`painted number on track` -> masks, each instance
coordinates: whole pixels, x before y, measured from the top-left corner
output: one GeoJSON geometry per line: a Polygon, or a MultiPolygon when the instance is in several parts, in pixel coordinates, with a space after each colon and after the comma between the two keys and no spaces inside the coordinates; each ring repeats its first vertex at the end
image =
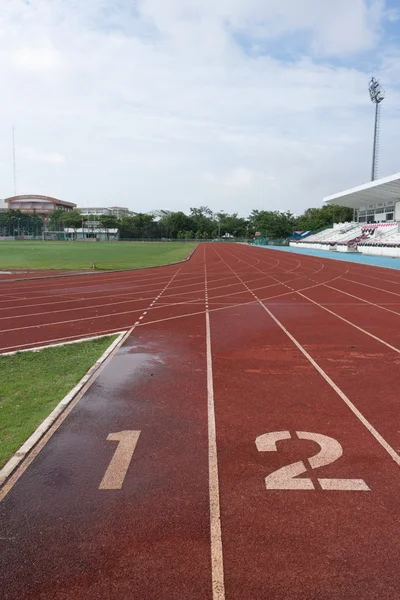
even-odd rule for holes
{"type": "MultiPolygon", "coordinates": [[[[303,461],[299,461],[280,468],[266,477],[265,480],[266,489],[275,490],[279,489],[294,490],[314,490],[315,486],[310,478],[296,478],[308,471],[303,461]]],[[[298,439],[310,440],[316,442],[320,448],[319,452],[308,459],[311,469],[322,467],[332,463],[342,456],[343,452],[343,448],[337,440],[328,436],[321,434],[306,432],[296,432],[298,439]]],[[[318,478],[318,482],[323,490],[362,491],[369,491],[370,489],[363,479],[332,479],[318,478]]],[[[292,439],[291,435],[289,431],[281,431],[277,432],[270,432],[256,438],[256,446],[259,452],[263,452],[278,451],[276,443],[282,440],[292,439]]]]}
{"type": "Polygon", "coordinates": [[[123,431],[115,433],[110,433],[107,438],[108,441],[119,441],[113,456],[102,480],[99,486],[99,489],[107,490],[116,489],[121,489],[130,463],[141,431],[130,430],[132,431],[123,431]]]}

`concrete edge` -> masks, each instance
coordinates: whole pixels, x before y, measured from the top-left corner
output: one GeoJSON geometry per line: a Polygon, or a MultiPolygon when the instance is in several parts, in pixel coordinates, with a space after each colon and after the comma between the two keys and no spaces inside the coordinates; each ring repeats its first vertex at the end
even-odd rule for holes
{"type": "Polygon", "coordinates": [[[68,341],[49,344],[41,346],[37,346],[30,348],[23,348],[20,350],[16,350],[2,353],[0,351],[0,358],[3,356],[9,356],[24,352],[38,352],[45,349],[57,347],[90,341],[104,337],[110,337],[114,335],[121,335],[125,333],[125,331],[116,331],[112,333],[106,333],[88,337],[80,338],[68,341]]]}
{"type": "Polygon", "coordinates": [[[93,275],[113,273],[121,273],[140,270],[148,269],[161,268],[179,264],[183,263],[189,260],[197,248],[199,244],[198,242],[189,255],[182,260],[162,265],[156,265],[144,267],[138,267],[134,268],[122,269],[92,271],[73,273],[52,275],[35,277],[27,277],[12,279],[0,279],[0,283],[9,283],[23,281],[27,281],[69,277],[72,277],[88,275],[93,275]]]}
{"type": "Polygon", "coordinates": [[[0,471],[0,488],[6,482],[16,469],[38,443],[68,406],[78,395],[82,390],[86,391],[95,380],[106,360],[114,354],[130,335],[132,328],[128,330],[120,333],[119,337],[114,341],[75,386],[59,403],[34,432],[14,454],[0,471]]]}

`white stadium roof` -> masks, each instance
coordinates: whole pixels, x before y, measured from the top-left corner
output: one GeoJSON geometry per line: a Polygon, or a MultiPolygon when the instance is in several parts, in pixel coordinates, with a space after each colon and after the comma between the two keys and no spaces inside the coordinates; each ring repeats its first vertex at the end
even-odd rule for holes
{"type": "Polygon", "coordinates": [[[328,196],[323,199],[324,203],[334,204],[354,208],[359,208],[386,202],[400,200],[400,173],[368,183],[360,186],[349,189],[339,193],[328,196]]]}

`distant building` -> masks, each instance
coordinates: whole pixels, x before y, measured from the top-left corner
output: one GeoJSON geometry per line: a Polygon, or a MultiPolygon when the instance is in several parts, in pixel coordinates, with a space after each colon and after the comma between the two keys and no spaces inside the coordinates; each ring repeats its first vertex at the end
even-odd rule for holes
{"type": "Polygon", "coordinates": [[[96,215],[94,216],[109,215],[111,214],[109,208],[101,207],[89,207],[87,208],[78,208],[78,209],[84,217],[85,216],[96,215]]]}
{"type": "Polygon", "coordinates": [[[93,215],[95,216],[106,215],[115,216],[118,218],[135,214],[126,207],[113,206],[111,207],[92,207],[80,208],[78,209],[83,216],[89,216],[93,215]]]}
{"type": "MultiPolygon", "coordinates": [[[[86,240],[99,241],[115,241],[119,239],[119,230],[115,228],[109,229],[97,227],[93,228],[88,228],[87,227],[74,229],[72,228],[64,228],[64,232],[66,239],[86,240]]],[[[51,235],[51,231],[50,233],[47,235],[51,235]]]]}
{"type": "Polygon", "coordinates": [[[42,195],[18,195],[4,199],[4,208],[11,210],[19,210],[25,214],[36,214],[45,219],[52,212],[56,210],[61,210],[70,211],[76,208],[76,204],[51,197],[42,195]]]}
{"type": "Polygon", "coordinates": [[[110,210],[112,215],[116,216],[117,218],[121,218],[121,217],[133,215],[134,213],[127,208],[123,207],[115,206],[109,207],[109,211],[110,210]]]}

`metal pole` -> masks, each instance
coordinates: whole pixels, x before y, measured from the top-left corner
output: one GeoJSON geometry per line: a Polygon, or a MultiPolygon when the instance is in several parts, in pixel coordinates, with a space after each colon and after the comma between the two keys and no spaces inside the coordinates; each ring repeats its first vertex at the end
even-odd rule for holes
{"type": "Polygon", "coordinates": [[[376,103],[375,116],[374,136],[373,147],[373,157],[372,164],[371,177],[371,181],[374,181],[376,177],[376,167],[377,135],[378,120],[379,112],[379,105],[380,104],[376,103]]]}
{"type": "Polygon", "coordinates": [[[15,131],[13,126],[12,130],[13,142],[13,167],[14,187],[14,196],[16,196],[16,163],[15,144],[15,131]]]}

